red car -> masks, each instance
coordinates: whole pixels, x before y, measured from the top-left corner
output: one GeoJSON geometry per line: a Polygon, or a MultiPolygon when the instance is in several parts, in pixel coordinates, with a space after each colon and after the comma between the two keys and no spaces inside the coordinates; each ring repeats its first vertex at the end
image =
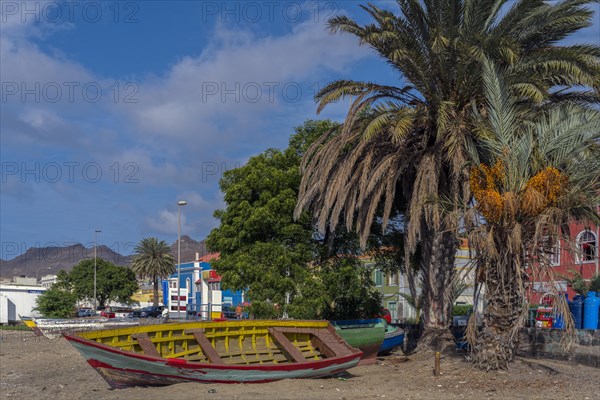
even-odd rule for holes
{"type": "Polygon", "coordinates": [[[134,311],[131,308],[127,307],[116,307],[113,306],[105,308],[100,315],[107,318],[125,318],[134,311]]]}
{"type": "Polygon", "coordinates": [[[102,310],[100,314],[102,317],[109,318],[115,318],[115,316],[116,316],[114,312],[112,312],[110,308],[105,308],[107,309],[102,310]]]}
{"type": "Polygon", "coordinates": [[[391,324],[391,314],[389,310],[390,309],[384,308],[380,316],[378,317],[383,319],[389,324],[391,324]]]}

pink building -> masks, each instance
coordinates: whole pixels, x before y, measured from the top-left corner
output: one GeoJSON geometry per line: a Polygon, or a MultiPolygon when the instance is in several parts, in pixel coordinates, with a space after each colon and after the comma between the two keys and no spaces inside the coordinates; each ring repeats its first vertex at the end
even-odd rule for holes
{"type": "MultiPolygon", "coordinates": [[[[570,241],[559,240],[548,255],[554,277],[560,282],[560,286],[562,290],[566,289],[569,299],[573,299],[575,293],[571,287],[568,287],[566,281],[560,278],[562,276],[571,276],[570,269],[581,273],[584,279],[589,279],[600,273],[600,269],[598,249],[600,233],[598,226],[584,224],[580,222],[569,223],[570,241]]],[[[544,282],[547,278],[542,277],[541,282],[534,280],[530,286],[530,301],[536,303],[539,299],[540,295],[548,290],[549,284],[544,282]]],[[[600,216],[600,205],[597,210],[600,216]]]]}

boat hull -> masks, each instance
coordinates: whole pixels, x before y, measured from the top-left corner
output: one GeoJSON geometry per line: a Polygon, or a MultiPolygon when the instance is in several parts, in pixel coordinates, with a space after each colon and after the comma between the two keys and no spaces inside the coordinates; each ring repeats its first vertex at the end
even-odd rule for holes
{"type": "MultiPolygon", "coordinates": [[[[200,362],[191,361],[181,358],[157,357],[113,347],[106,344],[77,335],[63,335],[82,355],[86,360],[105,380],[113,388],[121,388],[133,386],[162,386],[185,382],[216,383],[259,383],[294,378],[314,378],[327,376],[344,371],[357,365],[362,354],[359,350],[352,348],[336,336],[339,342],[331,345],[332,349],[339,349],[343,344],[345,351],[343,355],[324,358],[310,357],[304,362],[294,362],[233,364],[200,362]]],[[[230,332],[227,326],[237,327],[241,322],[222,322],[218,323],[184,323],[173,326],[183,332],[188,327],[197,329],[204,326],[216,327],[230,332]]],[[[121,341],[127,330],[121,330],[114,335],[121,341]]],[[[136,330],[151,330],[153,326],[143,326],[136,330]]],[[[314,332],[322,332],[323,328],[315,328],[314,332]]],[[[238,338],[230,343],[234,348],[238,338]]],[[[303,329],[306,331],[312,328],[297,328],[298,331],[303,329]]],[[[287,329],[279,323],[279,329],[287,329]]],[[[102,336],[102,331],[98,331],[98,337],[102,336]]],[[[157,342],[168,336],[161,336],[157,342]]],[[[331,328],[331,332],[335,336],[335,330],[331,328]]]]}
{"type": "Polygon", "coordinates": [[[405,333],[401,328],[398,328],[391,325],[387,325],[384,340],[379,350],[378,354],[386,354],[401,346],[403,344],[405,333]]]}
{"type": "Polygon", "coordinates": [[[351,346],[358,348],[364,353],[358,365],[369,365],[375,363],[377,354],[384,340],[386,325],[385,319],[361,319],[359,320],[344,320],[332,321],[332,325],[336,328],[337,333],[351,346]]]}

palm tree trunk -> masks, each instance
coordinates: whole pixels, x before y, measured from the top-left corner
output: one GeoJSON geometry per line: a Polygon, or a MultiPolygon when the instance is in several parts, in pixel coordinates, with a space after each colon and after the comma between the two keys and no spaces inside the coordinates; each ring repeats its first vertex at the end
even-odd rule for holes
{"type": "Polygon", "coordinates": [[[516,281],[515,255],[505,255],[505,257],[499,257],[499,262],[494,265],[488,264],[484,271],[486,303],[483,320],[483,329],[477,333],[476,341],[473,347],[473,360],[480,368],[488,370],[506,369],[514,357],[518,341],[518,333],[523,321],[523,304],[524,298],[516,281]]]}
{"type": "Polygon", "coordinates": [[[158,278],[155,278],[153,284],[153,295],[154,299],[153,300],[153,306],[158,306],[158,296],[159,298],[158,292],[159,294],[158,285],[158,278]]]}
{"type": "Polygon", "coordinates": [[[454,234],[450,232],[441,232],[431,232],[429,236],[430,240],[423,242],[423,279],[424,301],[423,305],[424,333],[419,345],[419,349],[441,350],[452,343],[452,336],[449,329],[451,323],[452,299],[451,293],[453,280],[455,275],[455,257],[458,244],[454,234]]]}

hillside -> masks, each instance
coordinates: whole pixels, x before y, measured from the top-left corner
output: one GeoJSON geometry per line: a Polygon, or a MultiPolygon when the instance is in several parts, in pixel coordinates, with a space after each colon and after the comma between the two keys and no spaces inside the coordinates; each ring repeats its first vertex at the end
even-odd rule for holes
{"type": "MultiPolygon", "coordinates": [[[[3,260],[0,266],[0,276],[7,278],[23,275],[33,277],[54,274],[61,270],[69,271],[83,259],[94,259],[94,247],[86,248],[81,243],[69,246],[61,247],[44,247],[40,248],[34,247],[30,248],[23,254],[11,260],[3,260]]],[[[131,256],[124,256],[103,245],[99,245],[97,249],[97,256],[117,265],[127,266],[130,262],[131,256]]]]}
{"type": "MultiPolygon", "coordinates": [[[[191,261],[195,260],[196,254],[198,252],[200,257],[208,253],[208,251],[204,242],[205,241],[195,241],[190,237],[186,235],[181,235],[181,261],[182,263],[191,261]]],[[[178,252],[177,240],[171,245],[171,250],[177,263],[178,252]]]]}
{"type": "MultiPolygon", "coordinates": [[[[81,244],[76,244],[71,246],[57,247],[29,248],[25,253],[11,260],[0,260],[0,277],[7,278],[23,275],[33,277],[54,274],[61,270],[69,271],[83,259],[94,259],[94,246],[87,248],[81,244]]],[[[181,238],[181,263],[194,260],[197,252],[201,256],[207,253],[206,247],[203,241],[196,241],[184,234],[181,238]]],[[[117,265],[128,266],[132,260],[132,256],[124,256],[103,245],[99,245],[97,249],[97,256],[117,265]]],[[[177,261],[177,240],[171,246],[172,253],[177,261]]]]}

